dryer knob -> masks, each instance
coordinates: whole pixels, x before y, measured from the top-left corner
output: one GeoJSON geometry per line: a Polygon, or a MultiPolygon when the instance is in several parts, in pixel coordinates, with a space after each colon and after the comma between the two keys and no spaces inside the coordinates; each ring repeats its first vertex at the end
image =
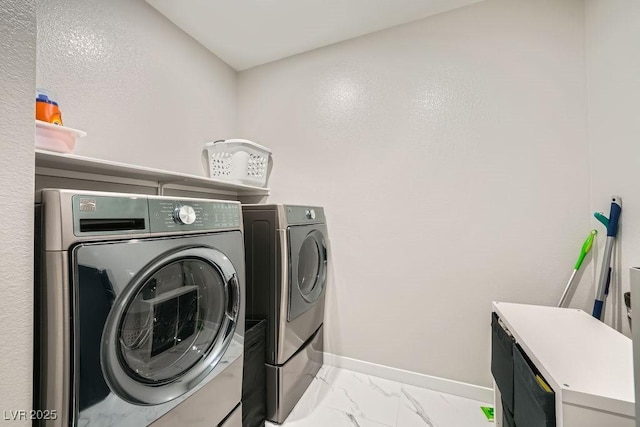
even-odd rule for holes
{"type": "Polygon", "coordinates": [[[316,214],[314,209],[307,209],[305,213],[307,219],[314,219],[316,218],[316,214]]]}
{"type": "Polygon", "coordinates": [[[188,225],[194,223],[196,219],[196,213],[192,206],[184,205],[175,209],[174,214],[174,221],[179,224],[184,224],[188,225]]]}

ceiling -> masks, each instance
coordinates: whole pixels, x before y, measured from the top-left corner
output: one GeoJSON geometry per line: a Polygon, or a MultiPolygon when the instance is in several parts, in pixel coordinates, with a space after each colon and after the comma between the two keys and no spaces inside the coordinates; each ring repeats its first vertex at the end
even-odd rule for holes
{"type": "Polygon", "coordinates": [[[238,71],[359,36],[423,18],[477,2],[482,0],[239,0],[145,0],[221,59],[238,71]]]}

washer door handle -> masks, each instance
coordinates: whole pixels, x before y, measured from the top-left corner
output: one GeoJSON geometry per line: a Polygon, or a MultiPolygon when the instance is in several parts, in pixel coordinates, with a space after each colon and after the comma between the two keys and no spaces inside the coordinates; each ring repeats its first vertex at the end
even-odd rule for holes
{"type": "Polygon", "coordinates": [[[235,272],[229,279],[226,283],[225,290],[226,290],[227,298],[226,315],[231,321],[236,321],[240,305],[240,286],[235,272]]]}

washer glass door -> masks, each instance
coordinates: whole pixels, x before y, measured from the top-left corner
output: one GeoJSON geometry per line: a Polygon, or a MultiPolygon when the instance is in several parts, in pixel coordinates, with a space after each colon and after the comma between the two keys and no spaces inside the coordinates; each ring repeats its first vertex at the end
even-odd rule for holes
{"type": "Polygon", "coordinates": [[[105,379],[112,390],[122,398],[133,403],[144,404],[159,404],[175,398],[197,385],[215,366],[229,345],[238,320],[240,296],[236,273],[231,263],[225,255],[215,249],[206,247],[191,247],[164,254],[157,258],[138,273],[118,297],[107,319],[102,339],[101,358],[105,379]]]}
{"type": "Polygon", "coordinates": [[[199,258],[182,258],[164,266],[147,278],[129,303],[122,316],[118,327],[118,355],[130,376],[143,382],[154,383],[169,381],[180,376],[198,362],[214,340],[222,322],[225,308],[220,302],[226,298],[224,294],[224,280],[219,272],[209,263],[199,258]]]}

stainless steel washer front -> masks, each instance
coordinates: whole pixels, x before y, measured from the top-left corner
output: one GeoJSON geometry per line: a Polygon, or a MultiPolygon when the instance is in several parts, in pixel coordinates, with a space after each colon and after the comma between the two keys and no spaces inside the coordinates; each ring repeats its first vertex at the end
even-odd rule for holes
{"type": "Polygon", "coordinates": [[[211,400],[211,414],[220,422],[240,403],[244,326],[244,255],[239,203],[192,199],[176,199],[148,196],[53,190],[43,190],[44,225],[39,256],[44,262],[44,277],[36,283],[37,307],[36,336],[39,344],[36,365],[36,392],[34,408],[56,409],[60,416],[46,425],[60,426],[79,425],[117,426],[124,425],[150,425],[177,406],[187,408],[199,394],[211,400]],[[189,224],[177,222],[175,213],[190,208],[189,224]]]}

